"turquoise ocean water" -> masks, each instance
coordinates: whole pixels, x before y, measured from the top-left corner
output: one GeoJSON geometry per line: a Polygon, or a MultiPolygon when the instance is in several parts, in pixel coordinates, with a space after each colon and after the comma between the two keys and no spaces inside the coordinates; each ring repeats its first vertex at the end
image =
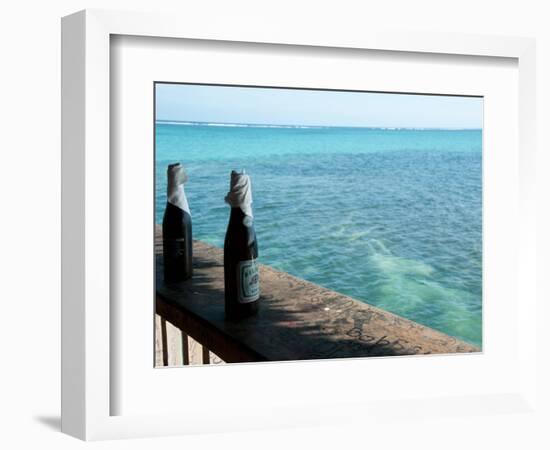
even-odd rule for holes
{"type": "Polygon", "coordinates": [[[166,165],[180,160],[190,174],[186,190],[192,214],[194,237],[222,248],[230,209],[224,202],[231,169],[246,169],[252,180],[255,222],[261,262],[336,291],[377,306],[474,344],[482,345],[482,130],[426,130],[323,127],[273,127],[162,123],[158,122],[156,128],[156,222],[161,223],[166,200],[166,165]]]}

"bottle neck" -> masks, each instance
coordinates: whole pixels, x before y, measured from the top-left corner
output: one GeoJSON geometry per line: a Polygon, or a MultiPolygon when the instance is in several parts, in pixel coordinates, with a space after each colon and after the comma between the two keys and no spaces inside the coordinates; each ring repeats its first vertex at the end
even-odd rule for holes
{"type": "Polygon", "coordinates": [[[253,226],[254,220],[252,216],[247,214],[239,207],[232,207],[231,210],[229,222],[229,226],[244,226],[248,228],[253,226]]]}
{"type": "Polygon", "coordinates": [[[239,173],[232,171],[231,175],[230,190],[224,199],[233,209],[236,208],[240,209],[244,214],[252,219],[253,215],[251,206],[252,202],[252,194],[249,176],[243,173],[239,173]]]}
{"type": "Polygon", "coordinates": [[[168,184],[167,201],[173,205],[181,209],[186,212],[190,215],[190,211],[189,207],[184,190],[183,184],[175,184],[169,182],[168,184]]]}
{"type": "Polygon", "coordinates": [[[238,220],[242,221],[242,220],[245,216],[244,212],[242,211],[240,207],[232,207],[231,210],[230,216],[230,220],[238,220]]]}

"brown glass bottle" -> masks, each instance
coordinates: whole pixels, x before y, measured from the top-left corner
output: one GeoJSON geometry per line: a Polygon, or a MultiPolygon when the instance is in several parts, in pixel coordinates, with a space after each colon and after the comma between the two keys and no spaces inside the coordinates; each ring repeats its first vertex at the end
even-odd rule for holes
{"type": "MultiPolygon", "coordinates": [[[[258,246],[252,216],[244,213],[243,209],[251,214],[250,204],[243,206],[237,206],[225,198],[232,205],[230,217],[225,238],[224,251],[225,310],[226,316],[231,319],[243,318],[257,313],[258,309],[260,293],[260,287],[258,257],[258,246]]],[[[236,176],[249,176],[232,172],[232,189],[234,185],[236,176]]],[[[251,199],[251,193],[243,197],[251,199]]],[[[250,189],[249,182],[246,187],[250,189]]]]}
{"type": "Polygon", "coordinates": [[[168,198],[162,224],[163,242],[164,280],[169,283],[182,281],[191,278],[192,274],[192,224],[190,212],[183,188],[183,184],[188,180],[182,165],[178,163],[169,165],[167,170],[168,180],[168,198]]]}

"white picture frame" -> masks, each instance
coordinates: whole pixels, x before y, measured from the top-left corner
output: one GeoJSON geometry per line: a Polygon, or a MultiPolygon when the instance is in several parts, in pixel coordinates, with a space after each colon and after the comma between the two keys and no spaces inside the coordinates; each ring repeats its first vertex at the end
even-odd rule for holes
{"type": "MultiPolygon", "coordinates": [[[[224,420],[228,413],[223,408],[207,417],[206,409],[197,409],[193,415],[183,413],[113,414],[113,392],[121,387],[113,382],[111,367],[114,360],[120,356],[112,347],[112,338],[117,332],[112,316],[110,300],[116,281],[111,279],[111,186],[117,174],[111,171],[110,88],[111,36],[133,36],[265,44],[282,44],[304,48],[331,48],[334,52],[356,49],[409,53],[413,55],[437,54],[509,58],[517,60],[519,89],[518,101],[519,177],[513,181],[518,200],[515,251],[511,255],[517,265],[516,298],[521,294],[521,302],[517,302],[517,348],[520,365],[512,386],[500,392],[469,394],[460,399],[435,397],[440,408],[463,415],[498,412],[504,402],[514,411],[521,412],[534,407],[536,395],[536,353],[533,345],[524,344],[536,342],[535,241],[535,209],[532,180],[535,169],[535,42],[526,38],[477,36],[439,33],[406,33],[378,30],[315,34],[304,30],[282,30],[258,22],[236,29],[229,23],[204,24],[195,22],[192,17],[176,17],[169,15],[87,10],[65,17],[62,23],[62,172],[62,431],[85,440],[166,435],[209,431],[255,429],[274,426],[326,423],[376,415],[376,408],[387,411],[391,408],[381,400],[369,403],[363,400],[331,404],[330,412],[319,413],[324,403],[313,404],[308,398],[301,407],[283,401],[273,407],[279,414],[257,411],[253,416],[242,410],[231,420],[224,420]]],[[[434,400],[408,399],[405,409],[413,414],[434,400]]],[[[278,370],[278,366],[265,365],[255,372],[263,377],[278,370]]],[[[398,371],[405,361],[394,361],[398,371]]],[[[207,378],[218,377],[212,369],[207,378]]],[[[407,399],[400,394],[391,401],[407,399]]],[[[251,370],[252,365],[238,370],[251,370]]]]}

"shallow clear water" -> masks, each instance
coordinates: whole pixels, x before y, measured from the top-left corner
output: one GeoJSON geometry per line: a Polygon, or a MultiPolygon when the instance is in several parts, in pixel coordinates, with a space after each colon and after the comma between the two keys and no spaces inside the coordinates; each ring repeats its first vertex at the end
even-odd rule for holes
{"type": "Polygon", "coordinates": [[[246,169],[252,180],[255,222],[261,262],[336,291],[346,294],[477,345],[481,345],[482,276],[481,192],[482,130],[411,130],[397,129],[224,127],[217,126],[164,124],[158,123],[156,131],[156,222],[161,222],[166,200],[165,171],[168,163],[181,160],[190,175],[186,190],[192,214],[194,238],[222,247],[230,209],[224,202],[231,169],[246,169]]]}

